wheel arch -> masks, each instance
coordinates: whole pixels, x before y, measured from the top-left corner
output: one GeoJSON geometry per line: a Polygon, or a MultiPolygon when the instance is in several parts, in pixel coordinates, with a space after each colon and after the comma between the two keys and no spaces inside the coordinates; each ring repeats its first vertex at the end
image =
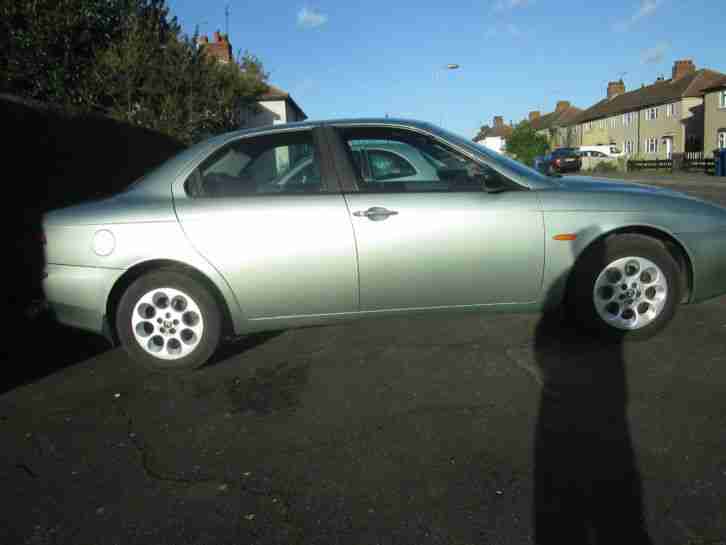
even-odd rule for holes
{"type": "Polygon", "coordinates": [[[234,335],[234,324],[228,302],[219,288],[207,275],[192,266],[170,259],[155,259],[138,263],[128,269],[117,279],[109,293],[106,304],[106,312],[107,332],[114,344],[118,344],[119,340],[116,331],[116,310],[123,294],[134,281],[148,272],[164,268],[173,269],[186,274],[198,281],[208,289],[219,306],[222,314],[222,338],[234,335]]]}
{"type": "Polygon", "coordinates": [[[592,240],[582,249],[578,259],[590,248],[594,245],[616,236],[624,234],[637,234],[650,237],[662,243],[665,248],[673,258],[678,266],[680,271],[681,289],[682,296],[681,303],[688,303],[691,299],[693,292],[693,283],[694,275],[692,259],[684,245],[674,236],[670,233],[657,227],[645,225],[630,225],[617,228],[603,233],[592,240]]]}

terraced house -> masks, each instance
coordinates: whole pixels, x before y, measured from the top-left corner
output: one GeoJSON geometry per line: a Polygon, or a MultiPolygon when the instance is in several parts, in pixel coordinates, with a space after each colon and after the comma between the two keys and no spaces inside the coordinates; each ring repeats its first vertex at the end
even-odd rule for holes
{"type": "Polygon", "coordinates": [[[559,100],[554,111],[543,115],[538,111],[533,111],[529,113],[528,120],[533,129],[538,133],[547,137],[551,148],[554,149],[561,147],[569,147],[577,144],[574,128],[574,123],[582,112],[582,110],[571,105],[569,101],[559,100]]]}
{"type": "Polygon", "coordinates": [[[724,74],[708,69],[697,70],[692,60],[676,60],[673,66],[671,79],[659,78],[652,84],[627,92],[623,80],[609,82],[605,98],[583,112],[574,123],[576,145],[614,144],[630,155],[638,155],[648,159],[669,158],[675,153],[702,151],[704,144],[704,90],[711,87],[723,78],[724,74]]]}
{"type": "Polygon", "coordinates": [[[704,133],[703,137],[704,145],[704,150],[707,156],[717,149],[726,149],[726,76],[715,85],[704,90],[704,133]]]}

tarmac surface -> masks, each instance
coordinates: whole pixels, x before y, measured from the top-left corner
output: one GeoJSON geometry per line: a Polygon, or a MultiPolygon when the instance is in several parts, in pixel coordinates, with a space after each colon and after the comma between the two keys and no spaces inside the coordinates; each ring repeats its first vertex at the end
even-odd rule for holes
{"type": "MultiPolygon", "coordinates": [[[[3,447],[0,456],[0,544],[462,544],[599,543],[726,544],[726,296],[700,305],[682,306],[670,327],[648,342],[609,345],[582,336],[556,316],[456,313],[366,321],[251,336],[224,347],[209,366],[181,377],[149,374],[133,364],[121,349],[109,349],[103,339],[52,324],[46,317],[16,320],[8,332],[0,410],[3,447]]],[[[726,194],[714,178],[694,179],[659,182],[699,196],[726,203],[726,194]]]]}

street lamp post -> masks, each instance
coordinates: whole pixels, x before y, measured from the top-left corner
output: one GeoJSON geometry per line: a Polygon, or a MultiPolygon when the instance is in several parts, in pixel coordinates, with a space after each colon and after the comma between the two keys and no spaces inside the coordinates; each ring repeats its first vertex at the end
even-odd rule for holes
{"type": "MultiPolygon", "coordinates": [[[[438,74],[444,71],[452,70],[456,70],[460,69],[460,65],[456,63],[449,63],[444,65],[435,71],[434,74],[435,79],[438,74]]],[[[444,107],[442,104],[441,111],[440,122],[440,126],[444,127],[443,126],[444,107]]]]}

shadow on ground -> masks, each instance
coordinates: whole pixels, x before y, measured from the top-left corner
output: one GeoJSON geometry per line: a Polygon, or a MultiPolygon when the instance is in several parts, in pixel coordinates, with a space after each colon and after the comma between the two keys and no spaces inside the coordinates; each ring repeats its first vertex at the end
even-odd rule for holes
{"type": "MultiPolygon", "coordinates": [[[[534,344],[534,370],[542,388],[534,440],[534,512],[535,542],[539,545],[573,543],[594,545],[626,541],[634,545],[647,545],[651,543],[645,523],[642,485],[627,418],[628,390],[622,341],[600,339],[594,335],[585,334],[562,309],[543,314],[537,326],[534,344]]],[[[600,256],[600,270],[606,266],[605,256],[600,256]]]]}

